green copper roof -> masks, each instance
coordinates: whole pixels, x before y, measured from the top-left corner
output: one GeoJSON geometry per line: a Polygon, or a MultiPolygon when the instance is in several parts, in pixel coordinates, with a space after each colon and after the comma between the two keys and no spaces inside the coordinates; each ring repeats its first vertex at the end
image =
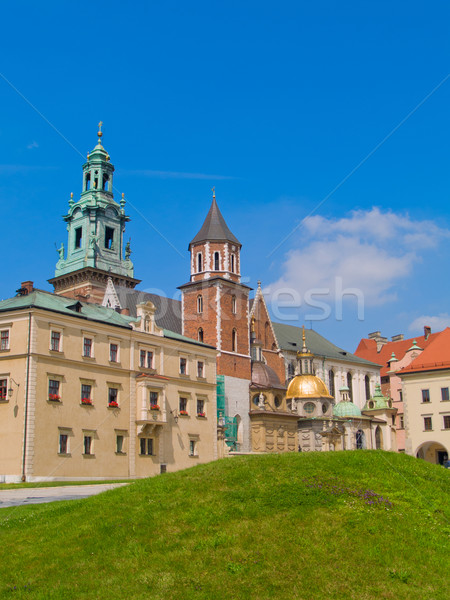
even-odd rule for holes
{"type": "Polygon", "coordinates": [[[215,347],[182,335],[178,333],[165,329],[163,329],[164,337],[171,339],[176,340],[182,341],[207,348],[211,348],[215,349],[215,347]]]}
{"type": "Polygon", "coordinates": [[[359,408],[352,402],[346,401],[342,401],[338,403],[333,407],[333,415],[337,417],[362,417],[361,412],[359,408]]]}
{"type": "Polygon", "coordinates": [[[371,410],[384,409],[389,408],[389,399],[385,397],[382,393],[380,384],[375,384],[375,393],[372,398],[366,401],[363,410],[366,411],[371,410]]]}
{"type": "Polygon", "coordinates": [[[29,294],[24,296],[17,296],[6,300],[0,301],[0,312],[33,308],[38,308],[76,317],[131,329],[130,323],[138,321],[138,319],[118,313],[113,309],[89,303],[82,302],[40,290],[36,290],[29,294]]]}
{"type": "MultiPolygon", "coordinates": [[[[379,366],[378,364],[368,361],[357,356],[338,347],[315,331],[311,329],[305,329],[306,339],[306,344],[310,351],[317,357],[321,357],[360,364],[370,366],[379,366]]],[[[296,352],[302,348],[302,328],[282,323],[273,322],[273,328],[277,339],[281,349],[296,352]]]]}

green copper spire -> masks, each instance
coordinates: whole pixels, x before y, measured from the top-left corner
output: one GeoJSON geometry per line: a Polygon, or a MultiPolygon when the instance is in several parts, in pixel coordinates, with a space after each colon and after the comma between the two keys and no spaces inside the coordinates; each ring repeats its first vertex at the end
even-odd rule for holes
{"type": "Polygon", "coordinates": [[[375,392],[373,396],[368,400],[366,402],[364,406],[363,411],[384,409],[391,408],[389,399],[382,394],[381,388],[381,384],[375,384],[375,392]]]}
{"type": "Polygon", "coordinates": [[[130,220],[124,211],[125,202],[123,194],[119,205],[113,198],[113,179],[114,167],[111,163],[109,155],[102,145],[102,122],[99,122],[98,142],[94,149],[87,156],[87,161],[83,166],[83,185],[80,199],[75,203],[71,194],[68,213],[63,217],[67,224],[68,238],[66,253],[63,243],[58,251],[60,257],[56,265],[55,277],[68,274],[86,267],[91,267],[122,276],[134,277],[134,269],[130,257],[131,251],[129,243],[123,248],[123,237],[126,222],[130,220]]]}

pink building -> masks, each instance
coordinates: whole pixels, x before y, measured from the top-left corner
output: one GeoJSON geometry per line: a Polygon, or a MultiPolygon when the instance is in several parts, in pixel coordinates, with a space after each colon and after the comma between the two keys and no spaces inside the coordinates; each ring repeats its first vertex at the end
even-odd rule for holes
{"type": "Polygon", "coordinates": [[[405,452],[405,426],[402,381],[398,374],[401,369],[407,368],[440,333],[431,333],[431,327],[424,327],[424,335],[414,338],[404,339],[403,334],[393,336],[390,342],[386,337],[382,337],[379,331],[369,334],[368,338],[362,338],[356,350],[355,355],[380,365],[381,386],[383,394],[392,399],[394,407],[398,410],[396,419],[397,439],[397,447],[399,452],[405,452]]]}

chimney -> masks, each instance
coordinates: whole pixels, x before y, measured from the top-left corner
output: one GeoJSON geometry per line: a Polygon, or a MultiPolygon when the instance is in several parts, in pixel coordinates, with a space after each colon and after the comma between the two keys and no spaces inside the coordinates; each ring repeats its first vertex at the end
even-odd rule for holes
{"type": "Polygon", "coordinates": [[[424,326],[424,334],[425,340],[427,340],[431,333],[431,327],[429,326],[424,326]]]}
{"type": "Polygon", "coordinates": [[[381,331],[377,331],[372,333],[368,334],[368,339],[372,339],[376,341],[377,345],[377,352],[380,352],[381,348],[388,342],[388,338],[381,336],[381,331]]]}
{"type": "Polygon", "coordinates": [[[29,294],[33,291],[33,281],[26,281],[21,283],[21,287],[17,290],[16,291],[19,296],[25,296],[29,294]]]}
{"type": "Polygon", "coordinates": [[[396,342],[404,340],[404,334],[398,334],[393,336],[392,336],[391,340],[392,342],[396,342]]]}

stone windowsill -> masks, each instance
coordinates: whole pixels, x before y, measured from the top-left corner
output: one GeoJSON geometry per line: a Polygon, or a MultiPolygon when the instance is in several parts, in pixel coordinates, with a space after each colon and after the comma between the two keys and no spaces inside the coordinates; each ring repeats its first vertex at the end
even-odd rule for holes
{"type": "Polygon", "coordinates": [[[128,454],[125,452],[117,452],[116,450],[115,454],[118,456],[125,456],[128,454]]]}
{"type": "Polygon", "coordinates": [[[95,457],[96,457],[94,453],[86,454],[84,453],[82,454],[83,458],[90,459],[95,459],[95,457]]]}
{"type": "Polygon", "coordinates": [[[71,453],[70,452],[64,453],[57,452],[58,456],[65,457],[71,457],[71,453]]]}
{"type": "Polygon", "coordinates": [[[3,348],[5,349],[0,349],[0,353],[3,353],[10,352],[10,348],[3,348]]]}

